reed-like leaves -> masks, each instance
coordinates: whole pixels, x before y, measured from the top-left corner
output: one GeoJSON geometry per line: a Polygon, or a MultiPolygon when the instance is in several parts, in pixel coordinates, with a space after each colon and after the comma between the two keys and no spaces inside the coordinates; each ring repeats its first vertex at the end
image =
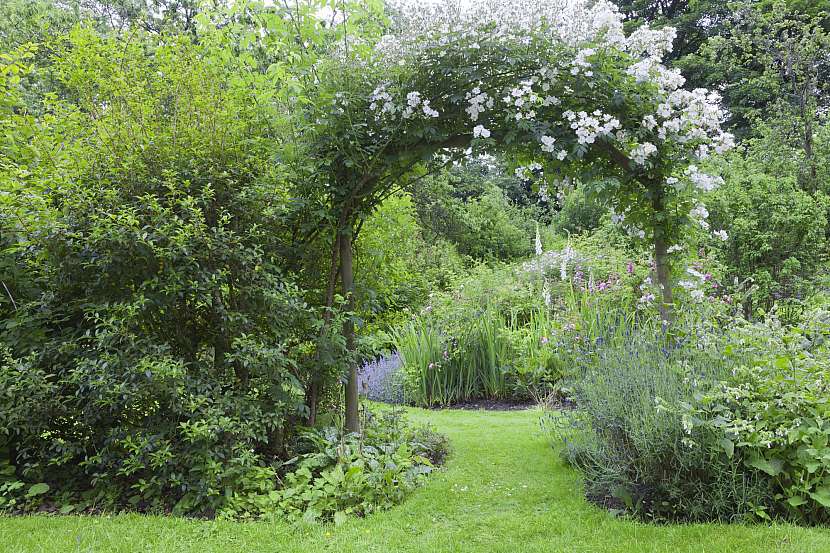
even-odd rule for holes
{"type": "Polygon", "coordinates": [[[409,402],[421,405],[443,405],[483,398],[494,399],[503,398],[509,395],[505,375],[509,368],[511,348],[510,333],[506,322],[500,314],[493,310],[486,310],[470,324],[466,332],[454,341],[447,336],[443,336],[435,325],[424,319],[416,320],[394,334],[394,343],[401,357],[405,376],[406,398],[409,402]]]}

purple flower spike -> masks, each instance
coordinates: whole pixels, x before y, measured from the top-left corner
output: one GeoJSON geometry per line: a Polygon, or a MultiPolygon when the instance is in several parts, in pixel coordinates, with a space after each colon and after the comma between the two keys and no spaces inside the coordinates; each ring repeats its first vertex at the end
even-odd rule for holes
{"type": "Polygon", "coordinates": [[[402,363],[399,354],[394,353],[388,356],[380,358],[374,361],[365,363],[358,371],[358,388],[361,394],[371,400],[389,403],[403,403],[403,390],[399,374],[402,363]]]}

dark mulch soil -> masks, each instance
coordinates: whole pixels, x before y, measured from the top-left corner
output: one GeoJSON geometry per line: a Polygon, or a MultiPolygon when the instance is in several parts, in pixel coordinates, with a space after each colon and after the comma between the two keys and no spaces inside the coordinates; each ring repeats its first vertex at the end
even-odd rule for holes
{"type": "Polygon", "coordinates": [[[535,407],[537,403],[530,401],[491,400],[484,399],[480,400],[474,400],[456,403],[445,407],[436,406],[435,409],[450,409],[473,410],[504,411],[526,410],[535,407]]]}
{"type": "Polygon", "coordinates": [[[571,398],[560,396],[553,396],[553,395],[546,399],[544,403],[544,407],[548,409],[561,411],[566,410],[571,410],[576,409],[576,404],[571,398]]]}
{"type": "Polygon", "coordinates": [[[555,394],[551,394],[548,398],[544,399],[541,404],[531,400],[501,400],[483,399],[460,402],[449,405],[436,405],[430,408],[437,409],[477,410],[496,411],[514,411],[530,409],[541,405],[543,408],[554,410],[571,410],[576,408],[575,404],[570,398],[555,394]]]}

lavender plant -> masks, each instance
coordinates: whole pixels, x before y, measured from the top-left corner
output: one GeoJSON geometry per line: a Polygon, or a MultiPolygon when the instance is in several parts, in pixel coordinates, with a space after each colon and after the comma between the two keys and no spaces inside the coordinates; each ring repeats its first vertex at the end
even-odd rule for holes
{"type": "Polygon", "coordinates": [[[400,353],[394,352],[388,355],[384,355],[374,360],[364,363],[358,372],[359,389],[361,394],[368,399],[393,404],[400,404],[404,401],[403,382],[403,376],[401,372],[402,362],[400,353]]]}
{"type": "Polygon", "coordinates": [[[618,332],[597,343],[582,356],[577,378],[573,379],[573,398],[577,408],[574,412],[551,415],[545,424],[565,446],[563,454],[584,476],[586,497],[606,507],[631,512],[649,520],[731,520],[751,517],[756,510],[765,508],[771,498],[768,482],[736,469],[716,447],[689,448],[690,438],[714,446],[712,434],[692,433],[687,421],[678,413],[661,407],[661,402],[678,405],[694,402],[696,396],[709,390],[729,370],[717,348],[712,347],[712,338],[689,327],[687,340],[678,341],[664,332],[658,323],[618,332]]]}

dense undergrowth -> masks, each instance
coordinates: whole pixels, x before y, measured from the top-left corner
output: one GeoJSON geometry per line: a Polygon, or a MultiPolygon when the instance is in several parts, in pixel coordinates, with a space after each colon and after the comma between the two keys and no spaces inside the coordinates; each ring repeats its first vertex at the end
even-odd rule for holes
{"type": "MultiPolygon", "coordinates": [[[[319,519],[366,513],[399,502],[431,467],[404,424],[375,424],[360,438],[319,428],[343,425],[337,414],[340,378],[356,358],[341,332],[351,317],[341,297],[328,306],[320,304],[319,258],[307,259],[314,238],[303,237],[301,202],[289,203],[290,179],[271,162],[279,143],[274,133],[280,112],[279,102],[258,105],[245,63],[227,49],[239,27],[197,44],[186,36],[173,35],[150,48],[148,39],[124,43],[116,36],[79,24],[52,39],[48,56],[38,58],[35,47],[26,44],[0,59],[0,113],[3,127],[0,208],[0,509],[19,513],[46,509],[65,513],[132,510],[194,516],[264,516],[268,513],[319,519]],[[38,71],[48,68],[55,95],[32,89],[38,71]],[[310,406],[320,409],[320,420],[310,420],[310,406]],[[298,471],[286,473],[294,461],[298,471]]],[[[426,277],[421,288],[402,298],[412,302],[433,285],[426,277]]]]}
{"type": "Polygon", "coordinates": [[[826,307],[806,315],[803,327],[783,328],[774,317],[763,323],[702,324],[678,320],[670,333],[657,326],[640,328],[626,338],[598,342],[590,357],[582,359],[571,384],[576,410],[549,416],[549,429],[566,443],[565,457],[583,472],[588,498],[611,508],[630,511],[649,520],[664,521],[746,520],[778,517],[805,523],[826,523],[828,514],[826,441],[828,372],[826,341],[830,329],[826,307]]]}
{"type": "Polygon", "coordinates": [[[168,476],[157,470],[152,477],[159,491],[150,487],[140,469],[131,474],[121,474],[122,482],[112,482],[102,476],[94,483],[85,487],[82,478],[60,480],[60,486],[55,486],[54,477],[32,485],[15,478],[15,470],[7,462],[0,466],[0,511],[19,514],[42,512],[70,514],[135,511],[230,519],[278,518],[309,523],[331,521],[340,524],[348,516],[365,516],[400,503],[434,470],[443,464],[450,450],[447,438],[426,425],[411,425],[400,410],[365,410],[363,434],[345,433],[341,425],[307,429],[299,435],[291,450],[296,454],[291,459],[245,464],[233,459],[213,463],[216,477],[190,470],[191,476],[205,487],[204,497],[197,496],[191,484],[172,488],[177,482],[177,475],[168,476]],[[130,477],[133,485],[125,485],[130,477]]]}

